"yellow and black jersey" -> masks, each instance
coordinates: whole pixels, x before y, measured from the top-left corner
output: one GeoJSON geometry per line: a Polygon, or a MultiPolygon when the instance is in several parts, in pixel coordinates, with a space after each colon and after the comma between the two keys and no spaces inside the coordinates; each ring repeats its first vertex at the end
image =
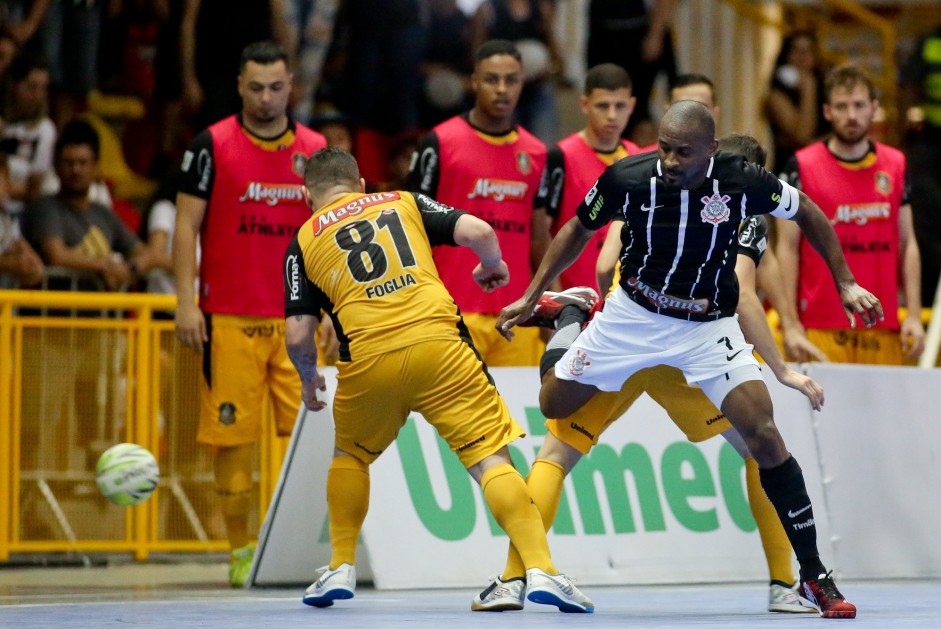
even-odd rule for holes
{"type": "Polygon", "coordinates": [[[341,342],[340,361],[347,361],[378,354],[434,339],[458,338],[463,327],[457,306],[441,281],[433,261],[431,247],[435,245],[455,245],[453,234],[457,221],[464,212],[437,202],[424,195],[397,191],[369,194],[351,193],[317,211],[302,227],[288,248],[285,258],[285,317],[310,313],[319,317],[322,309],[331,315],[341,342]]]}

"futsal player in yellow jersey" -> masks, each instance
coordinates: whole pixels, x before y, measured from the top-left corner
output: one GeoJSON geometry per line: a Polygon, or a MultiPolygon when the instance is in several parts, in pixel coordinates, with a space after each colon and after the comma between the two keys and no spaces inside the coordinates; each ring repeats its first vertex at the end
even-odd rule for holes
{"type": "MultiPolygon", "coordinates": [[[[809,602],[804,602],[792,588],[795,582],[792,564],[792,550],[776,512],[760,485],[757,462],[750,456],[743,440],[723,415],[698,387],[690,386],[679,368],[660,366],[642,370],[631,376],[617,392],[599,392],[586,404],[563,421],[547,419],[548,434],[526,481],[548,529],[553,523],[563,488],[563,480],[583,455],[587,454],[607,427],[623,415],[644,392],[665,409],[690,442],[701,442],[721,433],[746,461],[746,482],[750,506],[758,527],[770,572],[768,611],[798,613],[816,611],[809,602]]],[[[776,377],[783,383],[804,393],[816,410],[823,404],[823,391],[815,381],[790,369],[785,363],[770,331],[763,308],[755,292],[756,268],[760,259],[775,264],[767,245],[767,225],[765,217],[750,217],[740,232],[736,273],[740,284],[739,321],[747,339],[755,345],[776,377]]],[[[525,591],[518,556],[511,546],[506,568],[496,582],[502,595],[492,599],[492,605],[499,609],[522,609],[525,591]]],[[[614,220],[598,260],[598,282],[603,292],[617,286],[616,265],[620,244],[620,222],[614,220]]],[[[766,151],[751,136],[731,135],[720,140],[720,149],[742,154],[750,161],[763,165],[766,151]]]]}
{"type": "Polygon", "coordinates": [[[470,340],[455,303],[439,277],[432,258],[431,245],[467,246],[480,260],[472,272],[475,281],[485,292],[507,284],[509,274],[493,229],[482,220],[416,193],[391,191],[366,195],[355,158],[342,149],[331,147],[316,152],[306,166],[304,196],[314,212],[289,245],[284,264],[286,339],[288,354],[301,377],[303,402],[313,411],[325,408],[319,392],[325,390],[324,376],[318,372],[314,334],[323,312],[331,315],[340,341],[337,390],[334,399],[335,449],[327,480],[328,517],[332,556],[327,571],[306,590],[303,603],[321,608],[355,595],[355,547],[369,503],[369,465],[391,445],[410,412],[417,411],[434,426],[482,488],[488,507],[521,554],[530,601],[554,605],[567,612],[593,612],[593,604],[552,563],[542,521],[522,477],[512,465],[507,445],[524,433],[509,413],[470,340]]]}

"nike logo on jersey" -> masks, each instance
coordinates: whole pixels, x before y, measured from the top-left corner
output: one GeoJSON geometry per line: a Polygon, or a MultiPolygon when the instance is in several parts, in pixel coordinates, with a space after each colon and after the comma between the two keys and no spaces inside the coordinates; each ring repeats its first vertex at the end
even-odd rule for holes
{"type": "Polygon", "coordinates": [[[727,361],[730,361],[734,359],[737,355],[743,351],[744,350],[739,350],[734,353],[726,356],[727,361]]]}
{"type": "Polygon", "coordinates": [[[812,505],[808,504],[807,506],[798,510],[793,512],[789,510],[788,513],[789,518],[795,518],[804,512],[810,509],[812,505]]]}
{"type": "Polygon", "coordinates": [[[665,207],[661,204],[662,205],[657,205],[649,206],[642,204],[640,207],[641,210],[646,212],[649,211],[656,210],[654,209],[665,207]]]}

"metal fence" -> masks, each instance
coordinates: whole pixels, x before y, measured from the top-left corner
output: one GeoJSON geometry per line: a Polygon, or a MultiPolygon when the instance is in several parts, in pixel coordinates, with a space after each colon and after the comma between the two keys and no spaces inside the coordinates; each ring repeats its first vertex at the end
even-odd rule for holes
{"type": "MultiPolygon", "coordinates": [[[[8,560],[10,553],[129,552],[141,560],[153,552],[226,551],[224,525],[214,503],[211,451],[195,441],[199,404],[199,356],[178,344],[173,335],[173,322],[160,316],[175,309],[175,297],[139,294],[0,290],[0,465],[5,472],[0,477],[0,561],[8,560]],[[161,481],[153,497],[138,507],[124,508],[109,504],[96,489],[94,468],[99,456],[107,447],[124,441],[138,443],[153,452],[160,463],[161,481]]],[[[277,480],[287,440],[276,438],[270,420],[257,454],[252,527],[260,524],[277,480]]]]}

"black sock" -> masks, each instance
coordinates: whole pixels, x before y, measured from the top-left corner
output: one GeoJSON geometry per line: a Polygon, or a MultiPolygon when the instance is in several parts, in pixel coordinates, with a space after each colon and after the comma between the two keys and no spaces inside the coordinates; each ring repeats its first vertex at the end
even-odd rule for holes
{"type": "Polygon", "coordinates": [[[540,361],[540,380],[548,371],[552,369],[565,353],[580,333],[582,326],[588,318],[588,313],[576,305],[567,305],[561,311],[556,321],[556,331],[547,343],[546,349],[540,361]]]}
{"type": "Polygon", "coordinates": [[[782,464],[773,468],[759,470],[761,485],[777,512],[800,565],[800,580],[815,579],[826,570],[820,559],[816,541],[817,535],[812,508],[801,469],[796,460],[791,456],[782,464]]]}

